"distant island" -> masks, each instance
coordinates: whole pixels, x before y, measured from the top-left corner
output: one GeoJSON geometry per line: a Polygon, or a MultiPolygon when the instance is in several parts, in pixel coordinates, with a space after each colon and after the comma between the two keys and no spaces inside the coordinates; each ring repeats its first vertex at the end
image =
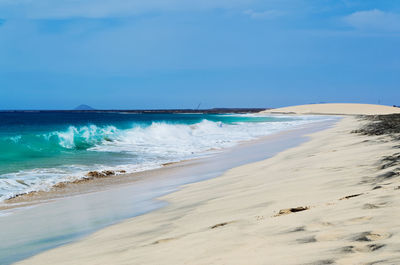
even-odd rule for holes
{"type": "Polygon", "coordinates": [[[83,104],[81,105],[80,105],[73,109],[76,110],[95,110],[95,109],[88,105],[83,104]]]}

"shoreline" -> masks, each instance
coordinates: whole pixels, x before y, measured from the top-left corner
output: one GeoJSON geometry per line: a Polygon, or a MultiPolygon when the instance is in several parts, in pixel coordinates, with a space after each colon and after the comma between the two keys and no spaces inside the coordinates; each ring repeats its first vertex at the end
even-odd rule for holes
{"type": "Polygon", "coordinates": [[[169,202],[167,206],[152,212],[103,229],[77,242],[48,251],[16,264],[73,264],[79,260],[79,264],[159,264],[161,259],[163,264],[344,264],[400,263],[399,245],[400,229],[395,223],[399,216],[400,202],[397,198],[400,185],[394,165],[383,167],[384,159],[398,155],[398,143],[387,135],[372,136],[352,133],[366,123],[353,117],[345,117],[334,127],[313,134],[310,140],[298,146],[281,152],[271,158],[231,169],[219,177],[187,185],[178,191],[158,199],[169,202]]]}
{"type": "Polygon", "coordinates": [[[120,185],[128,185],[137,181],[143,178],[153,178],[158,174],[163,174],[163,171],[173,170],[178,167],[189,166],[197,161],[201,163],[228,151],[233,148],[238,148],[250,144],[255,144],[266,139],[290,132],[321,125],[322,124],[329,123],[334,119],[326,121],[318,121],[302,125],[292,128],[272,133],[256,139],[239,142],[234,146],[205,153],[193,158],[179,161],[167,162],[155,168],[125,174],[124,170],[118,170],[114,171],[110,170],[91,171],[86,174],[85,177],[73,179],[70,181],[61,181],[55,184],[47,190],[36,190],[25,193],[17,194],[0,202],[0,213],[3,211],[17,208],[26,207],[62,198],[100,191],[114,188],[120,185]]]}
{"type": "MultiPolygon", "coordinates": [[[[93,192],[47,200],[41,203],[26,207],[11,209],[13,213],[0,219],[0,224],[5,232],[4,237],[3,248],[0,241],[0,257],[5,254],[12,252],[19,253],[16,257],[25,258],[41,251],[80,239],[97,230],[135,216],[150,212],[165,206],[165,202],[155,199],[181,189],[182,185],[198,182],[220,176],[228,169],[248,163],[265,159],[281,151],[306,141],[305,134],[321,130],[331,126],[335,121],[330,121],[314,123],[267,136],[257,140],[244,143],[226,150],[214,156],[177,164],[154,171],[148,171],[146,176],[138,177],[137,181],[131,183],[124,178],[120,178],[121,182],[109,189],[108,182],[115,182],[113,178],[101,178],[98,183],[100,188],[93,192]],[[34,232],[25,225],[24,218],[29,218],[31,226],[36,228],[34,232]],[[45,245],[35,243],[39,238],[45,245]],[[21,242],[12,247],[14,243],[18,242],[16,238],[20,238],[21,242]],[[70,225],[63,228],[63,223],[70,225]],[[38,250],[29,250],[33,247],[38,250]],[[11,244],[7,247],[7,241],[11,244]]],[[[8,262],[3,260],[7,264],[16,259],[10,257],[8,262]]],[[[94,187],[91,182],[86,187],[94,187]]],[[[83,187],[85,183],[78,185],[83,187]]]]}

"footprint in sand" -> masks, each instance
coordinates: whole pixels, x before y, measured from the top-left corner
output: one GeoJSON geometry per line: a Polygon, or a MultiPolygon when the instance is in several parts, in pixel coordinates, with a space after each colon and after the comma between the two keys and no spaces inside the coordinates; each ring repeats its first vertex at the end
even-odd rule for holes
{"type": "Polygon", "coordinates": [[[325,259],[327,260],[322,260],[310,263],[304,264],[307,265],[324,265],[335,264],[335,261],[332,259],[325,259]]]}
{"type": "Polygon", "coordinates": [[[299,238],[301,239],[296,239],[296,243],[297,242],[301,244],[304,244],[317,242],[317,240],[315,236],[309,236],[311,237],[299,238]]]}
{"type": "Polygon", "coordinates": [[[306,227],[304,226],[298,226],[300,227],[295,227],[295,228],[288,231],[288,233],[293,233],[306,231],[306,227]]]}
{"type": "Polygon", "coordinates": [[[342,222],[344,223],[341,224],[345,225],[349,225],[360,224],[369,222],[372,218],[373,217],[367,216],[361,216],[363,217],[358,217],[349,219],[342,222]]]}
{"type": "Polygon", "coordinates": [[[325,221],[316,221],[307,225],[307,230],[312,231],[319,232],[317,231],[325,230],[329,227],[333,227],[334,225],[333,223],[325,221]]]}
{"type": "Polygon", "coordinates": [[[387,205],[387,203],[377,203],[375,204],[371,203],[367,203],[363,205],[362,209],[368,209],[366,210],[372,209],[376,209],[381,208],[387,205]]]}
{"type": "Polygon", "coordinates": [[[354,242],[355,241],[362,242],[366,242],[380,240],[388,238],[392,235],[391,234],[386,232],[374,231],[366,231],[368,232],[363,232],[353,237],[354,242]]]}
{"type": "Polygon", "coordinates": [[[386,246],[385,244],[368,244],[370,245],[360,246],[349,246],[343,247],[340,251],[343,253],[355,253],[360,252],[364,253],[377,251],[378,250],[386,246]]]}

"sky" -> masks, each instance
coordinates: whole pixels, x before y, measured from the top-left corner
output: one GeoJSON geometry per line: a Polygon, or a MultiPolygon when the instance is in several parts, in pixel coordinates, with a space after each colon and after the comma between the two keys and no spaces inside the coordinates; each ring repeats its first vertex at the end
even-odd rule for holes
{"type": "Polygon", "coordinates": [[[202,108],[225,107],[271,107],[324,102],[347,102],[400,105],[400,0],[204,0],[198,1],[176,0],[0,0],[0,109],[71,109],[83,103],[98,109],[196,108],[200,102],[202,108]]]}

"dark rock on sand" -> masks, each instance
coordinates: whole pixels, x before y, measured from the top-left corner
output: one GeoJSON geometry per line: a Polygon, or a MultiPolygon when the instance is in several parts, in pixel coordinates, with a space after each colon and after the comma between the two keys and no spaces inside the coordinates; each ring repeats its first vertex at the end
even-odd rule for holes
{"type": "Polygon", "coordinates": [[[95,171],[91,171],[86,174],[87,177],[89,177],[89,179],[94,178],[101,178],[109,176],[111,176],[115,175],[115,172],[110,170],[105,170],[101,172],[95,171]]]}
{"type": "Polygon", "coordinates": [[[285,209],[281,209],[277,215],[276,216],[284,215],[292,213],[294,213],[307,210],[310,208],[307,206],[305,207],[302,206],[298,207],[285,209]]]}
{"type": "Polygon", "coordinates": [[[110,176],[115,175],[115,172],[110,170],[104,170],[106,171],[102,171],[102,175],[103,174],[107,176],[110,176]]]}
{"type": "Polygon", "coordinates": [[[220,223],[212,226],[209,228],[213,229],[224,226],[228,224],[228,222],[222,222],[224,223],[220,223]]]}
{"type": "Polygon", "coordinates": [[[360,194],[355,194],[346,196],[339,199],[340,200],[344,200],[356,197],[363,195],[363,193],[358,193],[360,194]]]}
{"type": "Polygon", "coordinates": [[[97,178],[104,177],[104,174],[100,173],[102,172],[95,171],[91,171],[87,173],[86,176],[90,178],[97,178]]]}
{"type": "Polygon", "coordinates": [[[53,188],[57,188],[62,189],[60,188],[64,188],[68,185],[64,182],[59,182],[61,183],[58,183],[54,185],[53,184],[53,188]]]}

